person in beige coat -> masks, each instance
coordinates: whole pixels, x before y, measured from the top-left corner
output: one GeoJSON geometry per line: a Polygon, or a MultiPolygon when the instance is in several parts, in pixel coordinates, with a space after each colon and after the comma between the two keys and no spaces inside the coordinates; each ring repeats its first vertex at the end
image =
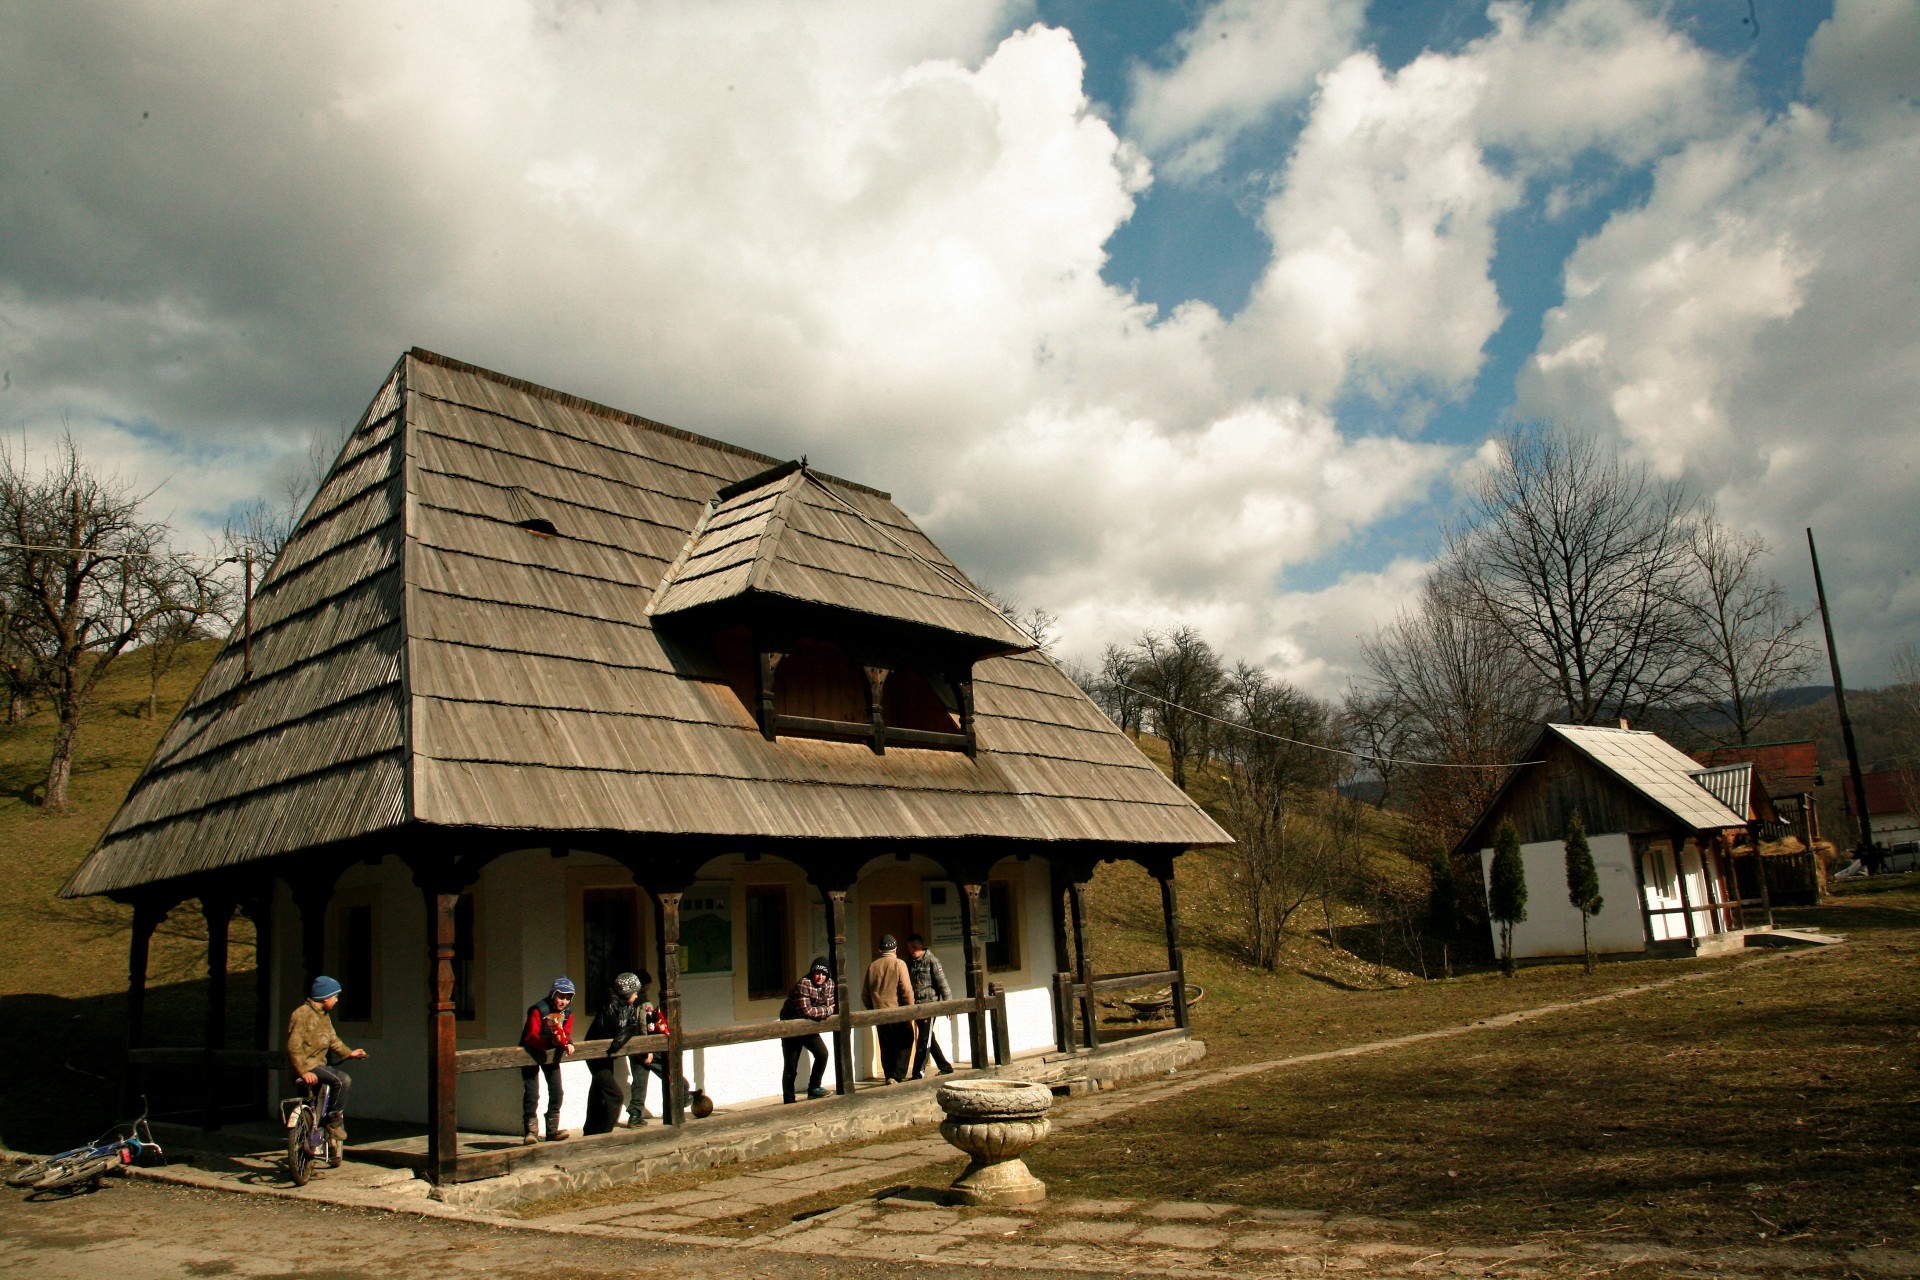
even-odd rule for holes
{"type": "MultiPolygon", "coordinates": [[[[866,970],[863,986],[863,1004],[868,1009],[887,1009],[915,1004],[913,989],[907,966],[899,957],[897,940],[890,933],[881,939],[876,958],[866,970]]],[[[881,1069],[889,1085],[905,1079],[908,1075],[914,1038],[914,1024],[904,1021],[876,1026],[881,1069]]]]}
{"type": "Polygon", "coordinates": [[[330,1015],[339,1000],[342,989],[340,982],[323,974],[311,983],[308,999],[295,1007],[290,1016],[286,1045],[289,1074],[310,1087],[325,1082],[330,1088],[323,1123],[327,1137],[329,1165],[336,1168],[341,1165],[346,1138],[345,1111],[351,1077],[332,1063],[341,1060],[359,1060],[367,1057],[365,1050],[349,1048],[334,1031],[330,1015]]]}

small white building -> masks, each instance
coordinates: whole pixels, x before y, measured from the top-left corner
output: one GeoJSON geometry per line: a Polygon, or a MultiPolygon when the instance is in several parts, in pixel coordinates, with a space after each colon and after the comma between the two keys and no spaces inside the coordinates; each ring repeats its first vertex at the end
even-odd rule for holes
{"type": "Polygon", "coordinates": [[[1527,916],[1512,930],[1515,960],[1582,956],[1582,913],[1571,904],[1566,886],[1565,841],[1570,819],[1578,811],[1586,828],[1603,900],[1603,909],[1586,923],[1595,954],[1620,955],[1691,951],[1703,940],[1742,927],[1742,908],[1732,870],[1733,840],[1747,831],[1751,765],[1704,768],[1654,733],[1621,728],[1547,724],[1527,757],[1531,762],[1516,769],[1455,849],[1456,854],[1478,851],[1484,883],[1489,881],[1495,834],[1503,820],[1512,820],[1520,836],[1527,889],[1527,916]]]}
{"type": "MultiPolygon", "coordinates": [[[[871,1028],[903,1014],[856,1010],[862,971],[882,934],[926,936],[954,988],[935,1028],[954,1060],[981,1069],[1022,1050],[1075,1046],[1073,1006],[1094,1007],[1081,892],[1099,861],[1129,859],[1162,880],[1169,964],[1141,979],[1173,987],[1178,1036],[1187,1028],[1171,875],[1180,851],[1231,840],[988,601],[883,492],[416,349],[400,358],[254,597],[247,625],[218,656],[65,895],[105,895],[133,906],[129,1042],[140,1047],[147,941],[169,911],[197,899],[208,917],[211,1005],[204,1065],[273,1066],[287,1014],[319,971],[346,984],[335,1022],[373,1060],[355,1075],[355,1114],[426,1124],[429,1177],[460,1178],[459,1132],[518,1132],[524,1011],[563,973],[578,984],[577,1040],[618,971],[649,968],[672,1034],[635,1038],[628,1051],[661,1052],[718,1106],[780,1096],[781,1034],[827,1030],[840,1094],[871,1072],[871,1028]],[[238,1054],[224,1036],[225,936],[235,909],[252,917],[263,941],[255,1048],[238,1054]],[[825,957],[843,996],[835,1024],[781,1024],[780,1004],[815,956],[825,957]]],[[[580,1120],[592,1049],[564,1064],[564,1125],[580,1120]]],[[[519,1158],[517,1148],[478,1157],[466,1175],[519,1158]]]]}

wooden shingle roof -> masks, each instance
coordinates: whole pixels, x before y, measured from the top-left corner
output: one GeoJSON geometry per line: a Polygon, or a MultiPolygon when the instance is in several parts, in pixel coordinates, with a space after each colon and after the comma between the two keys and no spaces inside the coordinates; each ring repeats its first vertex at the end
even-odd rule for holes
{"type": "Polygon", "coordinates": [[[663,578],[648,611],[658,618],[727,602],[747,602],[760,595],[920,626],[975,641],[986,652],[1012,653],[1034,649],[1034,642],[988,603],[957,574],[905,539],[907,528],[892,529],[874,520],[803,463],[791,463],[723,490],[704,513],[680,555],[663,578]]]}
{"type": "MultiPolygon", "coordinates": [[[[415,349],[394,368],[255,597],[251,679],[236,636],[220,654],[63,896],[110,893],[426,823],[445,827],[811,839],[989,838],[1173,846],[1229,841],[1046,657],[1027,651],[984,659],[974,667],[977,755],[797,738],[768,739],[711,659],[655,627],[648,608],[731,573],[716,537],[712,572],[697,572],[688,533],[745,494],[720,495],[778,460],[415,349]]],[[[785,532],[755,540],[769,591],[975,637],[999,649],[1030,648],[1031,641],[982,606],[962,574],[883,492],[799,469],[768,483],[790,517],[785,532]]]]}

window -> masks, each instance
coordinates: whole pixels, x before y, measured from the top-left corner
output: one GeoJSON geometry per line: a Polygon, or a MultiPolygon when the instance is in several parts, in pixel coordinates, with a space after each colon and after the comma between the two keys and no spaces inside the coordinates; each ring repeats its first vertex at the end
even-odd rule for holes
{"type": "Polygon", "coordinates": [[[371,901],[345,904],[340,923],[340,980],[343,988],[337,1010],[340,1021],[348,1023],[371,1023],[374,1019],[376,986],[375,969],[375,909],[371,901]]]}
{"type": "Polygon", "coordinates": [[[474,1022],[478,1015],[475,910],[475,896],[469,892],[460,895],[455,908],[454,946],[452,959],[453,981],[452,1000],[454,1004],[456,1021],[474,1022]]]}
{"type": "Polygon", "coordinates": [[[786,887],[778,885],[748,885],[745,890],[745,920],[748,997],[754,1000],[784,995],[791,985],[789,960],[791,948],[786,887]]]}
{"type": "Polygon", "coordinates": [[[1675,897],[1675,889],[1667,849],[1663,846],[1654,846],[1648,850],[1648,862],[1653,888],[1663,897],[1675,897]]]}
{"type": "Polygon", "coordinates": [[[614,974],[635,969],[640,963],[639,894],[635,887],[586,888],[582,895],[583,1004],[596,1008],[610,987],[614,974]]]}
{"type": "Polygon", "coordinates": [[[987,885],[986,904],[986,919],[983,923],[987,969],[994,972],[1018,969],[1022,966],[1018,942],[1018,920],[1016,887],[1012,881],[995,879],[987,885]]]}

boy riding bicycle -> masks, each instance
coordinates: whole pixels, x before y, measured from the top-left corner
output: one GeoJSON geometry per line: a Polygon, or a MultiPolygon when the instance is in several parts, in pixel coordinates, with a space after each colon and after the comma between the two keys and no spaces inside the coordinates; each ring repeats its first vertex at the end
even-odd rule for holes
{"type": "Polygon", "coordinates": [[[351,1079],[348,1073],[330,1064],[330,1056],[342,1060],[365,1059],[366,1050],[349,1048],[336,1034],[329,1015],[338,1002],[342,987],[337,980],[323,974],[312,982],[307,1000],[295,1008],[289,1020],[286,1050],[292,1075],[308,1086],[329,1085],[327,1111],[322,1121],[327,1135],[329,1164],[337,1168],[341,1164],[346,1134],[344,1119],[346,1101],[351,1079]]]}

